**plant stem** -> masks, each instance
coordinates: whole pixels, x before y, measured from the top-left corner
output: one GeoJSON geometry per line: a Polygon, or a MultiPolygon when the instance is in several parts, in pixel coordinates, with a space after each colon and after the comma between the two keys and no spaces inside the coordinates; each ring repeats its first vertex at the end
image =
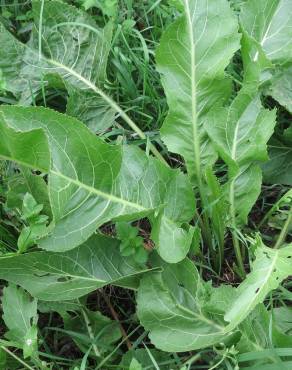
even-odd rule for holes
{"type": "Polygon", "coordinates": [[[20,358],[7,348],[6,347],[1,345],[0,348],[10,355],[11,356],[25,367],[30,370],[35,370],[34,368],[30,366],[20,358]]]}
{"type": "Polygon", "coordinates": [[[100,353],[98,349],[96,344],[93,342],[95,342],[95,338],[94,333],[93,333],[91,324],[86,312],[82,307],[81,310],[81,311],[86,325],[89,336],[92,342],[92,347],[94,352],[97,357],[100,357],[100,353]]]}
{"type": "Polygon", "coordinates": [[[245,271],[242,256],[240,246],[237,235],[236,234],[234,230],[232,230],[232,235],[233,245],[235,253],[238,266],[238,271],[241,278],[244,278],[246,274],[245,271]]]}
{"type": "Polygon", "coordinates": [[[238,271],[241,278],[244,278],[246,274],[245,271],[240,246],[236,232],[237,227],[236,218],[234,199],[234,183],[235,179],[231,180],[229,195],[230,211],[232,230],[232,236],[234,251],[235,253],[238,266],[238,271]]]}
{"type": "Polygon", "coordinates": [[[289,228],[289,227],[292,222],[292,208],[291,208],[288,215],[287,220],[286,220],[282,230],[278,238],[274,248],[277,249],[282,245],[286,238],[289,228]]]}
{"type": "Polygon", "coordinates": [[[130,350],[132,349],[132,345],[129,339],[128,340],[128,336],[120,321],[118,315],[115,310],[106,294],[103,292],[102,291],[102,295],[106,303],[107,304],[114,319],[119,324],[120,330],[122,335],[125,340],[128,350],[130,350]]]}

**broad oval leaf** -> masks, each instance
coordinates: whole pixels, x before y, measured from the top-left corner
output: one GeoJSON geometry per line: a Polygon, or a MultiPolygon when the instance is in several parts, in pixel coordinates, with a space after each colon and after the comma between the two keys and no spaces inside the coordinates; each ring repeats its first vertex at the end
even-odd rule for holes
{"type": "Polygon", "coordinates": [[[110,30],[106,28],[104,30],[99,29],[91,17],[80,10],[63,2],[55,1],[44,2],[43,8],[41,1],[33,1],[33,12],[34,22],[32,36],[28,44],[23,44],[15,38],[1,25],[0,30],[1,45],[6,45],[5,52],[3,48],[0,54],[0,66],[7,89],[19,97],[21,102],[31,101],[31,92],[39,92],[43,84],[47,84],[46,78],[49,74],[60,75],[64,80],[77,88],[86,89],[86,85],[80,80],[79,76],[93,83],[97,83],[105,78],[106,61],[110,42],[110,30]],[[12,57],[16,62],[11,66],[12,57]]]}
{"type": "MultiPolygon", "coordinates": [[[[133,220],[149,215],[153,216],[155,210],[162,209],[164,216],[171,219],[174,228],[180,228],[180,224],[190,220],[194,212],[194,199],[191,187],[186,176],[178,170],[170,170],[156,160],[147,156],[138,148],[127,146],[109,145],[91,133],[86,127],[76,120],[44,108],[2,107],[0,111],[2,115],[1,130],[4,139],[0,146],[0,157],[12,160],[34,169],[49,173],[49,194],[55,225],[50,235],[39,242],[42,248],[54,251],[63,251],[71,249],[83,242],[100,226],[106,222],[123,217],[133,220]],[[185,196],[178,199],[172,195],[177,192],[182,192],[185,196]],[[44,137],[47,136],[48,145],[44,137]]],[[[190,245],[190,239],[186,233],[184,240],[180,239],[172,258],[173,263],[185,257],[190,245]],[[185,250],[183,255],[179,249],[185,250]]],[[[159,238],[157,246],[159,252],[168,247],[165,243],[159,245],[159,238]]]]}

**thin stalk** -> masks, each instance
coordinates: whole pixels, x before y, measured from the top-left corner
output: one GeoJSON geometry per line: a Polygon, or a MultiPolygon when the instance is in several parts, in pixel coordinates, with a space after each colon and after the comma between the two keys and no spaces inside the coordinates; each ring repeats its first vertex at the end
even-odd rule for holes
{"type": "Polygon", "coordinates": [[[115,310],[110,301],[110,300],[104,292],[102,292],[102,295],[106,303],[107,304],[114,319],[119,325],[120,329],[122,335],[125,340],[128,350],[130,350],[132,349],[132,345],[128,337],[126,332],[119,319],[118,315],[115,310]]]}
{"type": "Polygon", "coordinates": [[[246,274],[245,272],[241,250],[238,238],[236,232],[237,227],[235,211],[234,202],[234,180],[233,180],[230,186],[230,192],[229,196],[230,204],[230,210],[232,229],[232,237],[234,250],[238,266],[238,271],[240,275],[241,278],[244,278],[246,274]]]}
{"type": "Polygon", "coordinates": [[[29,365],[20,358],[7,348],[6,347],[1,345],[0,348],[10,355],[12,357],[17,361],[23,365],[25,367],[30,370],[35,370],[34,368],[29,365]]]}
{"type": "Polygon", "coordinates": [[[282,230],[278,238],[274,248],[277,249],[284,243],[289,229],[289,227],[292,222],[292,208],[291,208],[282,230]]]}
{"type": "Polygon", "coordinates": [[[196,209],[195,211],[200,227],[202,234],[203,239],[204,241],[207,245],[210,250],[211,253],[213,253],[212,244],[211,233],[209,224],[208,219],[204,213],[203,215],[203,219],[196,209]]]}
{"type": "MultiPolygon", "coordinates": [[[[94,352],[97,357],[100,357],[100,353],[95,342],[95,338],[94,334],[92,330],[92,326],[86,312],[82,307],[81,310],[86,326],[89,336],[92,342],[92,347],[94,352]]],[[[80,303],[79,300],[78,302],[80,303]]]]}
{"type": "Polygon", "coordinates": [[[141,326],[137,326],[130,334],[126,336],[128,337],[122,339],[122,340],[114,349],[111,353],[107,356],[96,366],[95,370],[101,369],[102,367],[115,353],[129,337],[131,337],[140,327],[141,326]]]}
{"type": "Polygon", "coordinates": [[[233,245],[235,253],[238,266],[237,265],[239,272],[241,278],[244,278],[246,274],[245,271],[242,256],[239,242],[235,230],[232,230],[232,235],[233,245]]]}
{"type": "Polygon", "coordinates": [[[42,0],[41,3],[40,13],[39,17],[39,21],[38,38],[38,43],[39,61],[41,60],[42,56],[42,32],[43,18],[44,4],[44,0],[42,0]]]}

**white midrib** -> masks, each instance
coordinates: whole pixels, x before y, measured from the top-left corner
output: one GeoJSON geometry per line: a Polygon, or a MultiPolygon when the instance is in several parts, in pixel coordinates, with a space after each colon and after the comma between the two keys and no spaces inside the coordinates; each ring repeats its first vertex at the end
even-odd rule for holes
{"type": "Polygon", "coordinates": [[[51,59],[48,59],[44,58],[47,62],[53,65],[66,71],[71,75],[75,77],[98,95],[112,107],[129,125],[142,139],[146,139],[146,136],[143,131],[139,129],[124,111],[117,105],[115,101],[114,101],[106,94],[94,84],[72,69],[55,60],[51,59]]]}
{"type": "Polygon", "coordinates": [[[108,200],[112,202],[121,204],[125,206],[131,207],[137,210],[138,211],[146,211],[147,209],[143,207],[136,203],[134,203],[118,197],[112,194],[106,193],[99,190],[91,186],[85,184],[81,182],[77,179],[73,179],[57,171],[51,169],[50,173],[51,173],[66,180],[67,181],[72,183],[77,186],[86,190],[91,193],[101,197],[108,200]]]}
{"type": "MultiPolygon", "coordinates": [[[[265,33],[263,37],[261,42],[260,43],[260,44],[262,48],[264,44],[267,39],[268,34],[270,30],[273,19],[273,18],[278,11],[279,7],[279,3],[278,2],[278,6],[277,6],[275,11],[273,15],[272,15],[269,23],[265,33]]],[[[255,63],[258,59],[259,53],[259,51],[257,51],[253,60],[255,63]]]]}
{"type": "Polygon", "coordinates": [[[91,186],[89,186],[81,182],[77,179],[73,179],[57,171],[53,170],[48,171],[48,170],[41,168],[37,168],[27,163],[14,158],[3,155],[0,154],[0,158],[4,160],[12,161],[17,163],[25,167],[29,168],[33,170],[37,169],[44,173],[49,173],[53,174],[58,177],[62,178],[86,190],[91,193],[101,197],[115,203],[121,204],[132,208],[138,211],[146,211],[149,210],[145,208],[136,203],[134,203],[118,197],[112,194],[106,193],[99,190],[91,186]]]}
{"type": "MultiPolygon", "coordinates": [[[[71,75],[75,77],[91,90],[102,98],[106,102],[107,102],[112,109],[119,114],[122,118],[142,140],[146,140],[147,138],[143,131],[138,127],[135,123],[119,105],[109,96],[89,80],[85,78],[71,68],[53,59],[46,58],[43,54],[42,59],[49,64],[62,69],[67,72],[71,75]]],[[[149,146],[151,151],[155,157],[163,163],[166,167],[170,167],[168,164],[163,157],[154,145],[150,142],[149,146]]],[[[30,48],[26,45],[23,46],[29,49],[32,53],[37,54],[34,50],[30,48]]],[[[39,59],[41,50],[39,50],[38,57],[39,59]]]]}
{"type": "MultiPolygon", "coordinates": [[[[190,310],[186,307],[182,306],[181,304],[177,304],[177,308],[178,307],[183,311],[192,316],[196,317],[198,320],[203,322],[217,329],[218,331],[219,332],[215,334],[222,333],[223,333],[225,329],[224,327],[219,325],[215,322],[209,319],[205,316],[200,313],[195,312],[194,310],[190,310]]],[[[213,333],[209,334],[207,335],[213,335],[213,333]]]]}
{"type": "Polygon", "coordinates": [[[192,116],[192,129],[194,150],[195,158],[194,157],[195,163],[195,167],[197,179],[200,184],[201,178],[201,174],[200,151],[200,146],[198,134],[197,121],[196,98],[196,78],[195,67],[196,63],[195,56],[195,43],[192,25],[192,19],[188,0],[185,0],[185,11],[187,20],[189,37],[190,41],[191,55],[191,96],[192,100],[191,104],[192,116]]]}

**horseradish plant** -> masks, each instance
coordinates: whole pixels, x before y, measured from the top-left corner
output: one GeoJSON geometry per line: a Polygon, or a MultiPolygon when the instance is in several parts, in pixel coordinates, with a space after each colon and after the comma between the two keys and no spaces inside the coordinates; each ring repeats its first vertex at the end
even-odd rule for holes
{"type": "MultiPolygon", "coordinates": [[[[249,214],[261,191],[263,167],[267,181],[291,183],[291,174],[284,173],[277,162],[280,152],[286,166],[291,166],[288,147],[291,142],[291,130],[285,130],[278,145],[271,145],[270,161],[266,147],[276,125],[276,111],[262,107],[262,94],[270,95],[291,110],[291,89],[289,100],[284,88],[291,80],[289,63],[292,59],[292,4],[285,0],[249,0],[243,6],[238,18],[227,0],[184,0],[171,1],[177,10],[177,18],[164,33],[156,53],[157,68],[160,74],[170,111],[160,131],[162,140],[169,151],[183,158],[185,167],[173,170],[152,142],[147,140],[152,155],[148,155],[136,146],[106,141],[103,135],[117,119],[122,120],[144,141],[147,137],[104,89],[107,61],[111,46],[112,23],[101,30],[89,15],[65,3],[54,1],[33,2],[32,7],[34,22],[30,38],[26,44],[19,41],[1,24],[0,67],[3,81],[1,87],[15,96],[20,104],[11,106],[0,105],[0,159],[14,162],[22,179],[23,206],[19,206],[11,187],[10,202],[23,210],[23,227],[18,244],[19,251],[0,258],[0,278],[26,289],[35,299],[29,303],[25,291],[12,285],[4,290],[4,310],[13,295],[19,295],[23,304],[33,306],[28,321],[28,332],[20,332],[32,340],[35,352],[37,333],[35,319],[37,302],[65,300],[74,300],[108,284],[137,290],[137,311],[140,322],[149,331],[153,345],[165,351],[188,351],[223,342],[234,345],[255,340],[250,331],[252,320],[262,320],[268,312],[262,303],[267,295],[292,273],[292,245],[284,245],[291,220],[291,210],[287,215],[280,241],[275,249],[265,246],[258,235],[250,239],[250,274],[244,233],[249,214]],[[237,288],[224,285],[215,287],[203,280],[196,267],[196,261],[207,253],[217,274],[221,275],[226,251],[232,244],[234,251],[234,269],[243,281],[237,288]],[[67,113],[63,114],[43,107],[30,107],[35,96],[52,87],[68,90],[67,113]],[[126,223],[148,218],[154,247],[148,259],[136,231],[126,223]],[[235,91],[231,76],[226,72],[234,55],[241,52],[244,75],[239,91],[235,91]],[[117,227],[119,240],[102,234],[102,226],[109,222],[117,227]]],[[[27,342],[15,342],[28,356],[34,353],[27,350],[27,342]]],[[[11,320],[6,312],[4,319],[8,328],[13,331],[11,320]]],[[[285,206],[291,204],[291,196],[286,198],[285,206]]]]}

